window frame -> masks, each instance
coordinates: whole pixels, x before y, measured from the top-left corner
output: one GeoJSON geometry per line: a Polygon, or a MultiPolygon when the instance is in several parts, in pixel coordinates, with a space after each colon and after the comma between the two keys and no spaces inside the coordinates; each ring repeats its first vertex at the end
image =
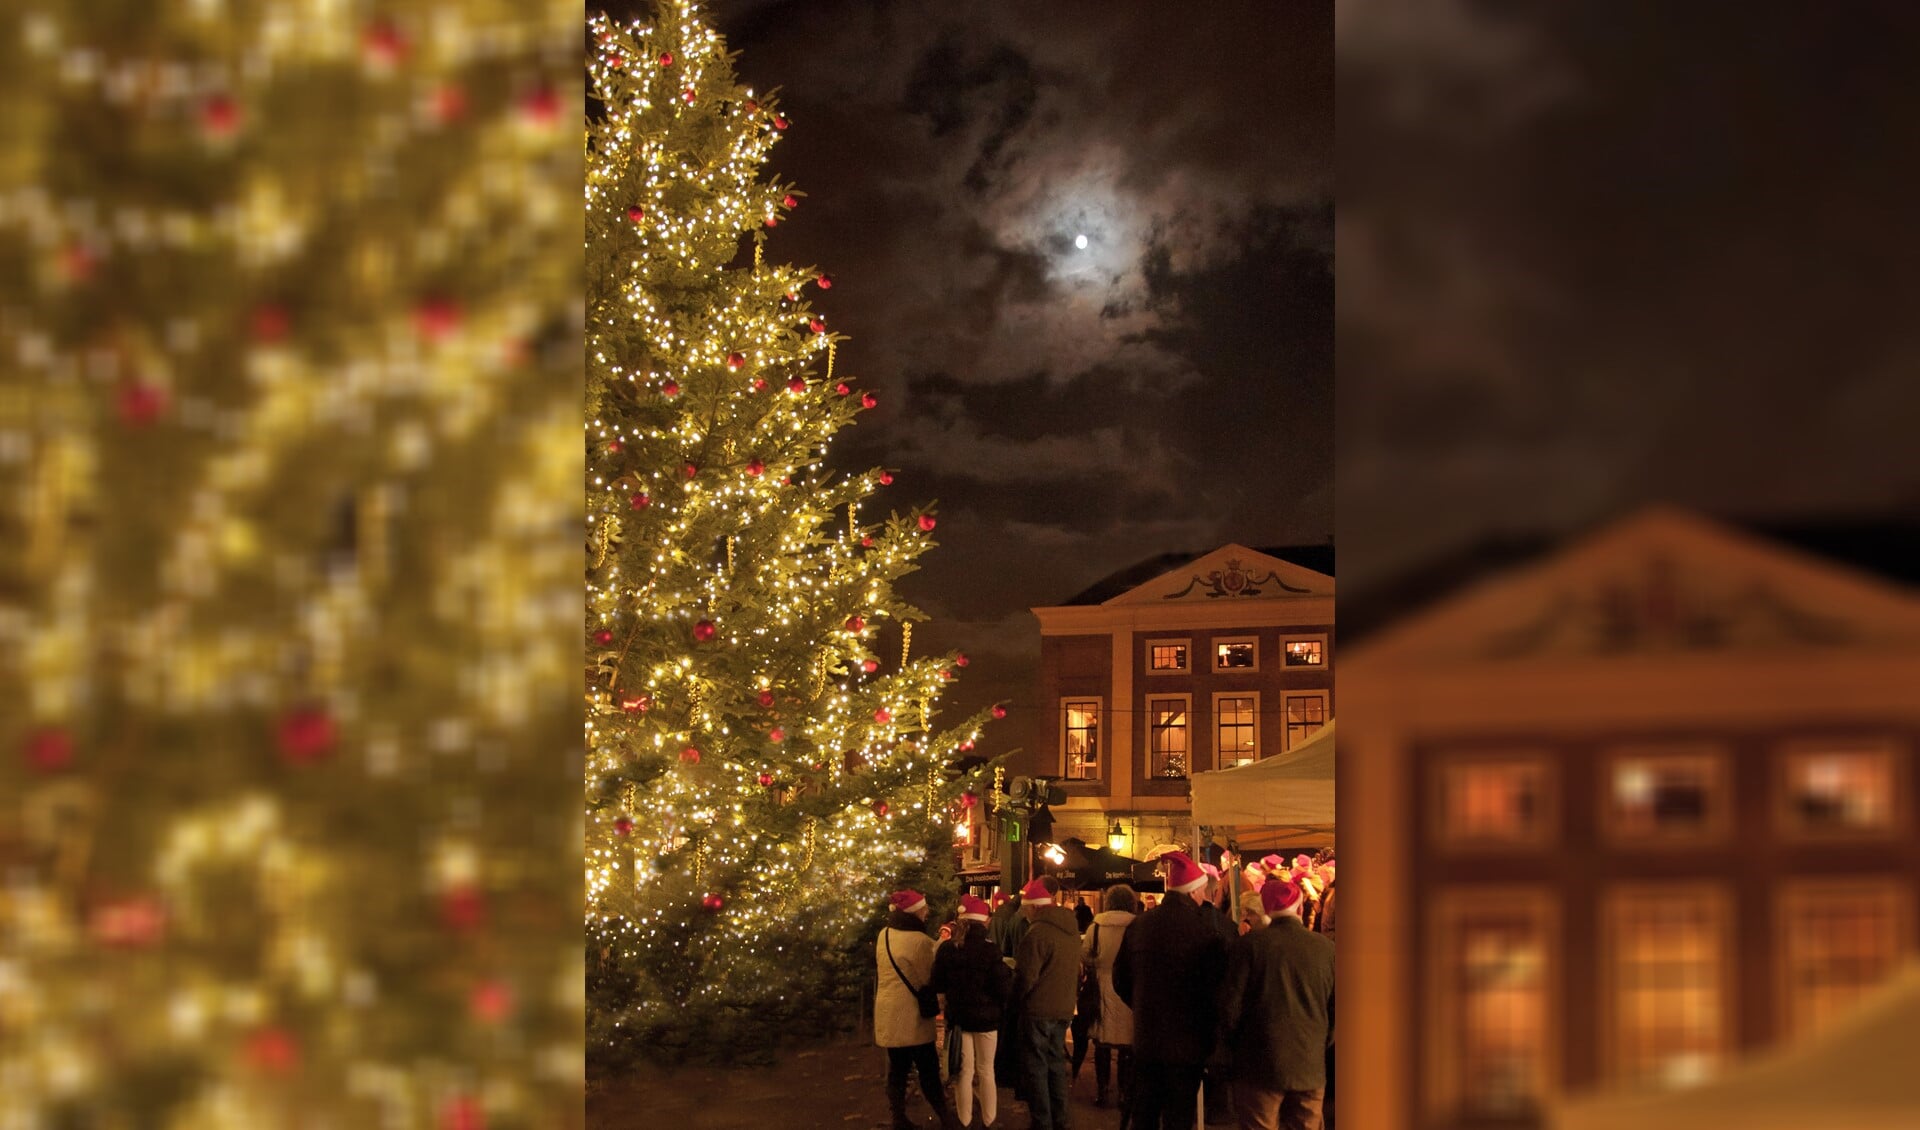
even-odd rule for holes
{"type": "Polygon", "coordinates": [[[1740,1029],[1740,978],[1735,893],[1731,882],[1689,880],[1681,881],[1631,881],[1607,885],[1601,897],[1598,957],[1599,1079],[1612,1087],[1661,1092],[1671,1089],[1656,1080],[1626,1076],[1625,1011],[1621,1006],[1621,930],[1630,909],[1663,900],[1697,899],[1709,909],[1717,954],[1718,1046],[1715,1050],[1710,1079],[1735,1065],[1743,1054],[1740,1029]]]}
{"type": "Polygon", "coordinates": [[[1242,675],[1259,673],[1261,669],[1260,640],[1259,635],[1233,635],[1229,636],[1217,636],[1209,638],[1210,673],[1217,675],[1242,675]],[[1223,645],[1246,644],[1250,646],[1253,660],[1252,665],[1245,667],[1224,667],[1220,665],[1220,650],[1223,645]]]}
{"type": "Polygon", "coordinates": [[[1721,844],[1731,837],[1734,821],[1734,799],[1730,753],[1723,745],[1701,742],[1679,742],[1671,743],[1637,743],[1611,746],[1602,751],[1598,760],[1601,773],[1597,821],[1604,842],[1612,848],[1630,850],[1660,850],[1721,844]],[[1616,776],[1623,763],[1631,761],[1703,763],[1707,768],[1709,807],[1701,828],[1643,833],[1624,828],[1616,802],[1616,776]]]}
{"type": "Polygon", "coordinates": [[[1220,737],[1221,716],[1220,703],[1222,699],[1251,699],[1252,756],[1248,762],[1235,761],[1235,765],[1252,763],[1260,760],[1261,742],[1261,693],[1256,690],[1229,690],[1212,692],[1210,703],[1210,732],[1215,769],[1228,768],[1223,758],[1220,737]]]}
{"type": "Polygon", "coordinates": [[[1315,633],[1282,633],[1279,640],[1278,659],[1279,670],[1289,672],[1314,672],[1331,670],[1332,662],[1329,633],[1319,632],[1315,633]],[[1321,662],[1317,664],[1289,664],[1288,659],[1288,645],[1294,642],[1316,642],[1320,644],[1321,662]]]}
{"type": "Polygon", "coordinates": [[[1193,666],[1192,659],[1194,649],[1191,637],[1185,638],[1149,638],[1144,641],[1144,674],[1151,676],[1172,676],[1191,675],[1193,666]],[[1185,648],[1185,662],[1180,668],[1155,668],[1153,664],[1153,651],[1156,646],[1179,646],[1185,648]]]}
{"type": "Polygon", "coordinates": [[[1773,912],[1778,944],[1774,947],[1775,1037],[1781,1040],[1796,1040],[1820,1030],[1805,1011],[1807,997],[1799,989],[1806,935],[1794,928],[1830,901],[1852,897],[1882,899],[1889,906],[1894,938],[1886,972],[1893,973],[1916,954],[1915,897],[1911,884],[1898,874],[1889,876],[1820,880],[1791,880],[1783,883],[1774,900],[1773,912]]]}
{"type": "Polygon", "coordinates": [[[1075,694],[1059,696],[1059,729],[1061,760],[1061,781],[1068,784],[1093,781],[1104,781],[1106,777],[1105,739],[1107,728],[1106,696],[1075,694]],[[1092,702],[1096,710],[1095,733],[1093,744],[1094,768],[1094,775],[1077,777],[1070,774],[1071,764],[1067,739],[1069,732],[1069,705],[1092,702]]]}
{"type": "Polygon", "coordinates": [[[1143,699],[1144,727],[1142,748],[1144,755],[1145,778],[1150,781],[1190,780],[1194,772],[1195,741],[1195,719],[1191,692],[1169,692],[1163,693],[1147,692],[1143,699]],[[1154,762],[1157,752],[1153,747],[1154,726],[1154,703],[1163,701],[1177,701],[1183,705],[1185,718],[1186,752],[1187,771],[1177,777],[1159,775],[1154,772],[1154,762]]]}
{"type": "Polygon", "coordinates": [[[1880,842],[1905,836],[1909,829],[1910,754],[1903,744],[1891,738],[1866,738],[1850,736],[1830,739],[1798,738],[1778,743],[1774,757],[1772,814],[1775,834],[1786,843],[1880,842]],[[1875,754],[1885,758],[1889,772],[1888,818],[1883,825],[1864,828],[1822,828],[1805,825],[1794,808],[1795,766],[1815,756],[1834,753],[1855,754],[1875,754]]]}
{"type": "Polygon", "coordinates": [[[1300,739],[1301,744],[1309,740],[1333,718],[1330,689],[1321,688],[1283,691],[1279,721],[1281,727],[1282,749],[1292,750],[1297,744],[1292,737],[1292,724],[1288,704],[1294,699],[1319,699],[1322,706],[1323,718],[1314,731],[1300,739]]]}
{"type": "Polygon", "coordinates": [[[1555,888],[1541,884],[1442,887],[1427,908],[1424,1065],[1424,1105],[1430,1118],[1449,1124],[1476,1115],[1475,1109],[1467,1106],[1464,1041],[1466,995],[1452,976],[1463,960],[1462,944],[1468,924],[1494,916],[1528,918],[1541,937],[1542,1036],[1537,1064],[1539,1109],[1548,1110],[1562,1087],[1562,1022],[1564,1017],[1562,910],[1555,888]]]}
{"type": "Polygon", "coordinates": [[[1430,840],[1434,848],[1462,854],[1484,853],[1543,852],[1557,843],[1561,835],[1561,765],[1549,750],[1529,748],[1457,751],[1433,758],[1429,788],[1430,840]],[[1515,838],[1494,838],[1462,835],[1453,827],[1449,806],[1451,775],[1476,766],[1519,765],[1535,767],[1540,777],[1540,817],[1530,835],[1515,838]]]}

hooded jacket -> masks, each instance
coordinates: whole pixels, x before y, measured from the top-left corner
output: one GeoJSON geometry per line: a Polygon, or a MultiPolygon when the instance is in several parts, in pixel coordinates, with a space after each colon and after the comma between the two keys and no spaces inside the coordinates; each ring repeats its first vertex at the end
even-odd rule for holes
{"type": "Polygon", "coordinates": [[[930,983],[937,944],[917,916],[893,910],[875,943],[877,984],[874,1007],[874,1039],[879,1047],[908,1047],[935,1042],[935,1020],[921,1017],[914,991],[930,983]],[[912,985],[911,989],[902,982],[902,974],[912,985]]]}
{"type": "Polygon", "coordinates": [[[1018,945],[1016,956],[1014,996],[1028,1020],[1071,1020],[1075,1012],[1081,952],[1080,939],[1072,913],[1059,905],[1043,907],[1018,945]]]}

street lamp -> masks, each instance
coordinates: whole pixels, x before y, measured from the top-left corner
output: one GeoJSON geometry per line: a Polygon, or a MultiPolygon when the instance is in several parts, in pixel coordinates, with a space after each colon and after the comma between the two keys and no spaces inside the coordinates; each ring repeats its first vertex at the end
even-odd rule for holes
{"type": "Polygon", "coordinates": [[[1107,839],[1107,847],[1116,854],[1125,854],[1128,846],[1128,836],[1121,824],[1116,819],[1109,831],[1107,839]]]}

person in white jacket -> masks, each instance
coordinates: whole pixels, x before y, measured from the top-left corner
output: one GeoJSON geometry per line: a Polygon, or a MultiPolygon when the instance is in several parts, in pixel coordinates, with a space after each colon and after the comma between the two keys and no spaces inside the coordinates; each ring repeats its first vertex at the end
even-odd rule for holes
{"type": "Polygon", "coordinates": [[[1100,1012],[1088,1031],[1094,1049],[1098,1107],[1108,1106],[1113,1062],[1117,1048],[1119,1101],[1122,1108],[1131,1089],[1131,1056],[1133,1037],[1133,1015],[1125,1002],[1121,1000],[1113,984],[1113,967],[1129,925],[1133,922],[1138,906],[1137,894],[1125,884],[1107,888],[1102,899],[1102,908],[1083,938],[1082,957],[1096,969],[1100,990],[1100,1012]]]}
{"type": "Polygon", "coordinates": [[[923,1093],[945,1130],[964,1130],[948,1103],[941,1081],[934,1018],[922,1016],[916,994],[931,983],[937,943],[925,930],[929,907],[923,895],[910,889],[893,893],[887,922],[876,941],[877,986],[874,1009],[875,1043],[888,1051],[887,1091],[895,1130],[907,1130],[918,1125],[906,1115],[908,1075],[917,1068],[923,1093]]]}

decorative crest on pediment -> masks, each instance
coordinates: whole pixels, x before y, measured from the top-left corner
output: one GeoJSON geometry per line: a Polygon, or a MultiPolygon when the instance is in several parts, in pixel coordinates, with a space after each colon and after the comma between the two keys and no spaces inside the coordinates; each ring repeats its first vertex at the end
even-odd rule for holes
{"type": "Polygon", "coordinates": [[[1277,571],[1270,569],[1263,576],[1256,576],[1244,568],[1238,559],[1229,559],[1224,569],[1213,569],[1204,574],[1193,574],[1185,587],[1176,592],[1163,594],[1162,600],[1176,600],[1184,598],[1199,589],[1207,598],[1253,597],[1262,595],[1263,586],[1272,585],[1286,592],[1296,594],[1309,594],[1311,590],[1290,585],[1281,579],[1277,571]]]}

